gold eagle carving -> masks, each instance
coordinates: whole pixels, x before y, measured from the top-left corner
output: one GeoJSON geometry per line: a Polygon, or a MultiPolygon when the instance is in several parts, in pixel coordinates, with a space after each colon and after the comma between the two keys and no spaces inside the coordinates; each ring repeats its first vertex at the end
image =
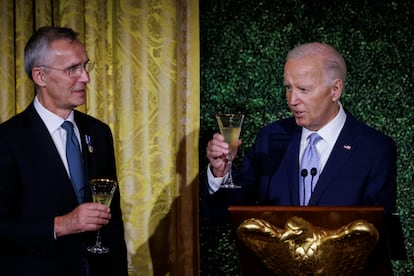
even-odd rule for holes
{"type": "Polygon", "coordinates": [[[326,229],[313,225],[301,217],[294,216],[288,219],[283,230],[262,219],[250,218],[241,223],[237,229],[237,236],[268,268],[278,275],[357,275],[362,274],[370,254],[375,247],[379,239],[379,234],[374,225],[364,220],[358,220],[351,222],[336,230],[326,229]]]}

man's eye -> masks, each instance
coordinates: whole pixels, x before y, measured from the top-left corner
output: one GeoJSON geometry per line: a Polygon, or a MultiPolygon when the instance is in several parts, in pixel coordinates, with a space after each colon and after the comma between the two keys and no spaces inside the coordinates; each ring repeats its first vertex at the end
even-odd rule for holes
{"type": "Polygon", "coordinates": [[[74,71],[78,70],[83,66],[80,65],[76,65],[78,66],[74,66],[70,68],[70,69],[74,71]]]}
{"type": "Polygon", "coordinates": [[[78,66],[73,66],[67,69],[68,72],[71,73],[76,72],[80,70],[82,66],[80,65],[76,65],[78,66]]]}

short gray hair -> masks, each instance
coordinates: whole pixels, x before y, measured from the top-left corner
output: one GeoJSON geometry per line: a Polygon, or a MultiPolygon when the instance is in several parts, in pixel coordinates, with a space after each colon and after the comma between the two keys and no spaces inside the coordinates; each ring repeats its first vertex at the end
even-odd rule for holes
{"type": "Polygon", "coordinates": [[[325,74],[329,79],[326,81],[332,81],[339,78],[345,83],[347,70],[346,63],[344,59],[340,53],[336,49],[330,45],[318,42],[312,42],[297,46],[293,49],[287,54],[286,61],[293,59],[304,58],[306,57],[317,56],[317,55],[322,57],[323,67],[325,74]]]}
{"type": "Polygon", "coordinates": [[[47,57],[48,52],[50,44],[57,40],[63,39],[67,39],[71,41],[78,41],[78,33],[73,30],[73,29],[65,27],[56,27],[46,26],[38,29],[29,39],[25,47],[24,52],[24,68],[26,73],[31,80],[33,80],[32,75],[32,71],[33,67],[44,64],[47,57]]]}

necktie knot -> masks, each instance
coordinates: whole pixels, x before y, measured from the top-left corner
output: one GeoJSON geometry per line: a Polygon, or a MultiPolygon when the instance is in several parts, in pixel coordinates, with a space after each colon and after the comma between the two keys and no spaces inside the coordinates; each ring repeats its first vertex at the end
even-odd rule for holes
{"type": "Polygon", "coordinates": [[[66,132],[68,137],[72,137],[73,134],[74,136],[74,127],[72,122],[68,121],[64,121],[62,125],[61,126],[66,132]]]}
{"type": "Polygon", "coordinates": [[[62,128],[66,129],[64,130],[71,132],[69,131],[73,131],[73,126],[72,122],[68,121],[64,121],[62,125],[62,128]]]}
{"type": "Polygon", "coordinates": [[[314,133],[313,133],[308,136],[309,138],[309,144],[312,145],[316,145],[317,143],[321,138],[319,135],[320,134],[314,133]]]}

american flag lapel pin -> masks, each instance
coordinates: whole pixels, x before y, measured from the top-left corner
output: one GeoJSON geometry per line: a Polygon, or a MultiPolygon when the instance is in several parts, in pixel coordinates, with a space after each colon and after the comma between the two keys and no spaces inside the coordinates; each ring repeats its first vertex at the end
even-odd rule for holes
{"type": "Polygon", "coordinates": [[[89,135],[85,135],[85,141],[87,145],[88,149],[89,152],[92,153],[93,153],[93,148],[91,142],[91,137],[89,135]]]}
{"type": "Polygon", "coordinates": [[[351,145],[346,144],[345,146],[344,144],[344,149],[349,150],[351,150],[351,145]]]}

